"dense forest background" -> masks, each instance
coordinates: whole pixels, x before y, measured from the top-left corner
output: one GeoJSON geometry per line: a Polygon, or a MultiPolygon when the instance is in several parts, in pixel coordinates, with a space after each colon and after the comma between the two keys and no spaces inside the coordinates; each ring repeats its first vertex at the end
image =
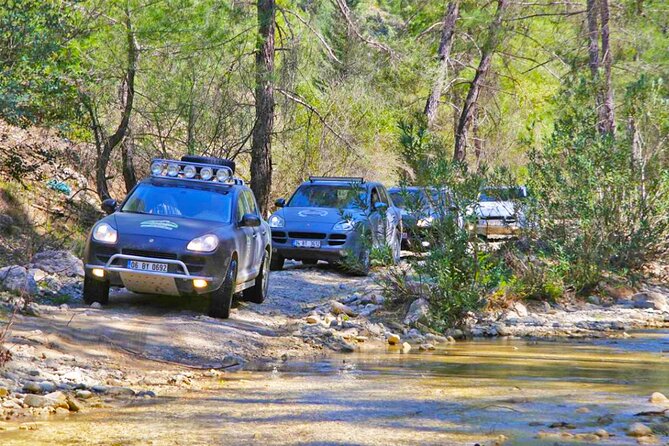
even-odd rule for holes
{"type": "Polygon", "coordinates": [[[666,147],[669,108],[666,82],[669,72],[669,5],[663,0],[515,1],[351,0],[293,1],[260,0],[257,4],[234,0],[1,0],[0,5],[0,117],[14,124],[50,126],[71,140],[87,142],[96,147],[96,189],[101,196],[109,195],[109,178],[129,188],[145,171],[150,157],[194,153],[237,158],[243,176],[250,180],[261,204],[267,206],[270,197],[285,195],[308,174],[360,174],[389,182],[414,175],[401,142],[407,131],[430,135],[433,158],[465,160],[473,169],[481,165],[507,166],[523,180],[529,153],[545,144],[564,115],[578,108],[595,113],[599,134],[625,140],[640,161],[656,155],[666,147]]]}

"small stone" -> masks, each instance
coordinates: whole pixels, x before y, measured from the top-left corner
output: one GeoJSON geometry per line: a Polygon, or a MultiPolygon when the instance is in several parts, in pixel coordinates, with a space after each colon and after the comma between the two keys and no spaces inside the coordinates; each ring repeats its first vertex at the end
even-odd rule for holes
{"type": "Polygon", "coordinates": [[[456,343],[456,341],[454,337],[452,336],[447,336],[446,341],[447,343],[452,344],[456,343]]]}
{"type": "Polygon", "coordinates": [[[434,350],[435,348],[433,344],[428,343],[424,343],[424,344],[419,345],[419,351],[425,351],[434,350]]]}
{"type": "Polygon", "coordinates": [[[610,434],[604,429],[597,429],[594,434],[601,438],[609,438],[610,434]]]}
{"type": "Polygon", "coordinates": [[[512,333],[506,325],[501,323],[497,323],[494,327],[498,335],[503,337],[510,336],[512,333]]]}
{"type": "Polygon", "coordinates": [[[593,433],[579,433],[574,435],[574,439],[578,441],[591,442],[595,442],[600,440],[602,438],[597,435],[593,433]]]}
{"type": "Polygon", "coordinates": [[[93,396],[93,393],[91,391],[85,390],[78,390],[75,392],[75,396],[76,398],[84,400],[89,399],[93,396]]]}
{"type": "Polygon", "coordinates": [[[404,342],[402,345],[402,351],[403,353],[407,353],[412,349],[411,345],[407,342],[404,342]]]}
{"type": "Polygon", "coordinates": [[[96,385],[91,387],[91,390],[96,393],[103,394],[107,393],[109,389],[107,386],[101,385],[96,385]]]}
{"type": "Polygon", "coordinates": [[[401,339],[399,335],[395,334],[391,334],[387,336],[387,342],[391,345],[397,345],[400,343],[401,339]]]}
{"type": "Polygon", "coordinates": [[[427,300],[423,298],[420,298],[413,301],[408,310],[403,322],[406,325],[412,325],[416,323],[427,324],[429,323],[429,304],[427,300]]]}
{"type": "Polygon", "coordinates": [[[649,402],[656,404],[667,404],[669,403],[669,399],[663,394],[659,392],[653,392],[649,399],[649,402]]]}
{"type": "Polygon", "coordinates": [[[589,408],[585,407],[581,407],[575,410],[576,413],[583,414],[589,413],[591,412],[589,408]]]}
{"type": "Polygon", "coordinates": [[[125,387],[116,386],[108,388],[107,394],[114,396],[134,396],[136,392],[132,389],[125,387]]]}
{"type": "Polygon", "coordinates": [[[38,394],[42,393],[42,389],[39,383],[33,382],[28,382],[24,384],[23,389],[22,387],[23,392],[31,394],[38,394]]]}
{"type": "Polygon", "coordinates": [[[90,308],[96,309],[100,309],[102,308],[102,304],[98,302],[93,302],[90,306],[90,308]]]}
{"type": "Polygon", "coordinates": [[[9,395],[9,390],[7,388],[1,387],[0,388],[0,398],[3,398],[9,395]]]}
{"type": "Polygon", "coordinates": [[[660,311],[669,312],[669,302],[667,298],[663,295],[659,293],[651,291],[647,291],[649,292],[644,292],[635,294],[632,298],[634,304],[634,308],[647,309],[651,309],[660,311]]]}
{"type": "Polygon", "coordinates": [[[144,390],[146,391],[141,391],[136,394],[135,396],[139,398],[152,398],[156,397],[156,394],[152,391],[148,391],[144,390]]]}
{"type": "Polygon", "coordinates": [[[67,396],[63,392],[59,391],[55,391],[47,394],[43,397],[52,401],[51,407],[60,407],[70,410],[67,401],[67,396]]]}
{"type": "Polygon", "coordinates": [[[81,406],[79,404],[76,400],[71,398],[67,398],[67,400],[68,410],[72,412],[78,412],[81,410],[81,406]]]}
{"type": "Polygon", "coordinates": [[[652,435],[652,431],[649,427],[642,423],[637,422],[630,425],[627,429],[627,435],[634,437],[643,437],[647,436],[652,435]]]}
{"type": "Polygon", "coordinates": [[[37,408],[50,407],[53,402],[45,397],[40,395],[30,394],[26,394],[22,402],[29,407],[37,408]]]}
{"type": "Polygon", "coordinates": [[[310,315],[306,317],[306,322],[309,324],[315,324],[319,323],[320,319],[320,318],[314,315],[310,315]]]}
{"type": "Polygon", "coordinates": [[[40,388],[42,393],[50,393],[56,391],[57,389],[56,385],[52,383],[47,381],[43,381],[38,384],[40,388]]]}
{"type": "Polygon", "coordinates": [[[330,304],[332,313],[336,315],[340,314],[344,314],[350,317],[356,317],[358,314],[349,307],[348,306],[336,301],[331,301],[330,304]]]}
{"type": "Polygon", "coordinates": [[[354,337],[357,342],[366,342],[368,339],[368,337],[360,335],[354,337]]]}

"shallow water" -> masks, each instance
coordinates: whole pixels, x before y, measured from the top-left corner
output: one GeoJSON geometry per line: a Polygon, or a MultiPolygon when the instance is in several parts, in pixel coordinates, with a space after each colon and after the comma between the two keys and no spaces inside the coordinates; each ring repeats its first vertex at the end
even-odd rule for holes
{"type": "MultiPolygon", "coordinates": [[[[377,445],[400,444],[462,444],[489,443],[501,435],[508,437],[507,444],[532,444],[579,443],[573,438],[537,438],[538,432],[591,433],[602,427],[615,436],[598,444],[636,444],[635,440],[626,436],[623,429],[636,420],[651,423],[669,419],[634,417],[637,412],[661,409],[646,402],[653,390],[669,394],[669,330],[635,333],[631,339],[612,340],[541,342],[521,340],[492,340],[463,342],[427,353],[394,351],[338,356],[321,361],[287,363],[275,372],[243,372],[225,375],[223,379],[198,382],[198,388],[149,400],[135,400],[124,405],[94,410],[87,413],[34,422],[35,430],[16,430],[11,423],[4,425],[10,430],[0,433],[0,445],[66,444],[288,444],[377,445]],[[548,428],[557,421],[573,424],[570,429],[548,428]],[[612,423],[603,426],[597,419],[612,414],[612,423]]],[[[665,445],[668,437],[657,437],[665,445]]],[[[580,444],[591,444],[593,440],[582,440],[580,444]]]]}

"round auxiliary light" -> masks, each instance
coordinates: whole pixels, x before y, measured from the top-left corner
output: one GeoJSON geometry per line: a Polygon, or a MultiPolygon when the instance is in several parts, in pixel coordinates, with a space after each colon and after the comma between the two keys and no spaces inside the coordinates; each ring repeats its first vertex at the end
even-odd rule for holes
{"type": "Polygon", "coordinates": [[[200,175],[201,179],[206,181],[210,180],[213,176],[213,172],[212,168],[208,167],[203,167],[200,171],[200,175]]]}
{"type": "Polygon", "coordinates": [[[163,164],[160,162],[153,162],[151,166],[151,171],[152,175],[156,175],[157,176],[162,174],[163,170],[163,164]]]}
{"type": "Polygon", "coordinates": [[[221,168],[223,169],[218,169],[216,173],[216,177],[219,182],[223,182],[227,181],[231,178],[230,171],[226,168],[221,168]]]}
{"type": "Polygon", "coordinates": [[[194,178],[197,172],[195,166],[189,165],[188,165],[184,167],[183,172],[185,177],[189,179],[190,179],[194,178]]]}
{"type": "Polygon", "coordinates": [[[178,176],[179,170],[179,165],[175,164],[169,164],[167,170],[167,175],[171,177],[175,177],[178,176]]]}

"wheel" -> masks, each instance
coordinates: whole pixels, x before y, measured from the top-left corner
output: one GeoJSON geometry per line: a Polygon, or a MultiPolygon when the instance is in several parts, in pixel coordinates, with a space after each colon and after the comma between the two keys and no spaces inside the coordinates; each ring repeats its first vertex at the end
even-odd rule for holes
{"type": "Polygon", "coordinates": [[[396,265],[400,262],[401,258],[401,251],[402,239],[401,232],[396,228],[393,232],[393,234],[390,247],[391,247],[393,260],[393,264],[396,265]]]}
{"type": "Polygon", "coordinates": [[[229,316],[233,298],[236,283],[237,271],[237,259],[231,259],[224,281],[219,289],[208,294],[210,298],[209,316],[216,318],[227,319],[229,316]]]}
{"type": "Polygon", "coordinates": [[[369,273],[371,267],[370,250],[369,248],[364,248],[359,252],[357,260],[356,265],[350,268],[350,274],[357,276],[367,276],[369,273]]]}
{"type": "Polygon", "coordinates": [[[83,298],[84,302],[88,305],[97,302],[103,305],[108,304],[109,298],[109,290],[110,286],[108,281],[100,281],[86,276],[84,277],[83,298]]]}
{"type": "Polygon", "coordinates": [[[282,270],[284,266],[285,258],[279,254],[277,253],[276,253],[271,256],[270,269],[272,271],[280,271],[282,270]]]}
{"type": "Polygon", "coordinates": [[[302,262],[302,264],[307,265],[316,265],[318,262],[318,260],[314,259],[303,259],[302,262]]]}
{"type": "Polygon", "coordinates": [[[228,167],[234,172],[236,166],[235,162],[227,159],[213,157],[190,155],[186,155],[181,157],[181,162],[190,162],[197,163],[210,164],[228,167]]]}
{"type": "Polygon", "coordinates": [[[244,290],[243,295],[244,299],[250,302],[258,304],[263,303],[267,295],[269,280],[269,270],[270,256],[269,252],[266,252],[263,258],[260,274],[256,277],[255,282],[253,287],[244,290]]]}

